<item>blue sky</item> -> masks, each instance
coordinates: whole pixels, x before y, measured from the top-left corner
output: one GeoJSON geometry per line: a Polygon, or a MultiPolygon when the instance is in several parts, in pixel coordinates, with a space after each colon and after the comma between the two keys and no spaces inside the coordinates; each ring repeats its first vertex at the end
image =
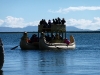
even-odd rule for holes
{"type": "Polygon", "coordinates": [[[83,29],[88,29],[95,30],[100,29],[100,0],[0,0],[0,27],[14,27],[12,28],[20,27],[22,28],[28,26],[35,26],[33,25],[37,26],[38,25],[40,20],[43,19],[49,20],[49,19],[53,20],[51,19],[59,17],[62,18],[60,19],[65,18],[66,22],[66,26],[72,26],[83,29]]]}

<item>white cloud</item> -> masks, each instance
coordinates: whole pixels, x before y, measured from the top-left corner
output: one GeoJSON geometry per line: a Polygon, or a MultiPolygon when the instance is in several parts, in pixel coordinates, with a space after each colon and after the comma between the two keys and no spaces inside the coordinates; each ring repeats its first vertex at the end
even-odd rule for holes
{"type": "Polygon", "coordinates": [[[100,29],[99,26],[100,28],[100,17],[94,17],[94,18],[93,22],[92,20],[80,19],[78,20],[74,19],[70,19],[66,20],[66,25],[69,26],[74,26],[78,28],[85,29],[95,30],[100,29]]]}
{"type": "Polygon", "coordinates": [[[0,27],[4,22],[4,21],[0,19],[0,27]]]}
{"type": "MultiPolygon", "coordinates": [[[[66,19],[66,26],[73,26],[78,28],[85,29],[95,30],[100,29],[100,17],[94,17],[93,20],[80,19],[76,19],[70,18],[72,19],[66,19]]],[[[28,26],[35,26],[33,25],[37,26],[39,23],[39,21],[35,21],[26,23],[23,18],[18,18],[10,16],[7,16],[5,20],[1,20],[0,18],[0,26],[6,27],[10,27],[14,28],[18,27],[22,28],[28,26]]]]}
{"type": "Polygon", "coordinates": [[[38,21],[31,22],[27,23],[23,21],[25,20],[22,18],[18,18],[10,16],[7,16],[5,20],[0,20],[0,25],[4,27],[9,27],[16,28],[17,27],[22,28],[27,26],[31,26],[38,25],[38,21]]]}
{"type": "Polygon", "coordinates": [[[84,6],[80,6],[76,7],[72,7],[64,8],[59,8],[59,10],[50,10],[52,9],[48,10],[48,12],[55,13],[67,13],[71,11],[78,11],[91,10],[100,10],[100,6],[92,6],[88,7],[84,6]]]}

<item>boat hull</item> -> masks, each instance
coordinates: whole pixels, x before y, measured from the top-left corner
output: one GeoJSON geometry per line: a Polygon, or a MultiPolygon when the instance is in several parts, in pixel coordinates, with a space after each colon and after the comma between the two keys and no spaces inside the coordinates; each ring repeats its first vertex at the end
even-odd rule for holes
{"type": "Polygon", "coordinates": [[[70,43],[68,46],[67,44],[62,42],[57,42],[57,40],[55,44],[55,42],[51,43],[47,43],[47,42],[44,36],[42,36],[39,38],[39,42],[35,42],[30,44],[31,43],[27,43],[25,40],[21,40],[20,43],[20,48],[23,50],[36,50],[34,49],[38,50],[36,49],[41,50],[51,50],[64,49],[75,49],[76,44],[75,46],[75,40],[73,36],[71,34],[70,39],[70,43]]]}
{"type": "Polygon", "coordinates": [[[65,49],[75,49],[75,42],[71,43],[68,45],[65,43],[47,43],[45,39],[45,37],[41,38],[40,37],[39,44],[39,49],[46,50],[52,50],[65,49]]]}
{"type": "Polygon", "coordinates": [[[30,50],[39,49],[38,42],[32,43],[26,43],[26,41],[21,40],[20,42],[20,46],[21,50],[30,50]]]}

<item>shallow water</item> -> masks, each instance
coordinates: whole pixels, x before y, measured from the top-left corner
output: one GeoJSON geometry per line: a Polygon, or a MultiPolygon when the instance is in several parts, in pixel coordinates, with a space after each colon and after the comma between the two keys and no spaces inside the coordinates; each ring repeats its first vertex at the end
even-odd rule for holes
{"type": "MultiPolygon", "coordinates": [[[[2,70],[2,73],[0,70],[0,75],[99,75],[100,73],[100,34],[98,33],[68,33],[67,36],[68,39],[70,35],[73,35],[76,41],[76,48],[73,50],[54,50],[56,51],[48,50],[43,51],[37,50],[27,50],[25,51],[20,49],[20,47],[17,48],[13,50],[10,49],[13,47],[19,45],[20,38],[22,35],[22,33],[0,33],[0,37],[2,38],[4,44],[5,60],[2,70]]],[[[31,32],[28,36],[30,37],[32,34],[31,32]]]]}

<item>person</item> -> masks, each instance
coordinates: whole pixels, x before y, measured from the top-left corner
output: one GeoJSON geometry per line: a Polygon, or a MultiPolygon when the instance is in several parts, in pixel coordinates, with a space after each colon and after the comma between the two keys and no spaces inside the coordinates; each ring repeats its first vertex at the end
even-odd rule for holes
{"type": "Polygon", "coordinates": [[[56,24],[56,22],[54,18],[53,20],[53,24],[56,24]]]}
{"type": "Polygon", "coordinates": [[[67,47],[70,43],[70,41],[66,38],[64,41],[64,43],[68,44],[67,45],[67,47]]]}
{"type": "Polygon", "coordinates": [[[47,28],[48,26],[48,24],[44,18],[43,20],[43,28],[47,28]]]}
{"type": "Polygon", "coordinates": [[[51,20],[48,20],[48,28],[51,28],[51,20]]]}
{"type": "Polygon", "coordinates": [[[38,42],[38,38],[36,34],[33,34],[31,38],[30,39],[30,43],[37,42],[38,42]]]}
{"type": "Polygon", "coordinates": [[[58,19],[58,24],[61,24],[61,20],[58,16],[57,21],[58,19]]]}
{"type": "Polygon", "coordinates": [[[44,24],[43,23],[43,19],[41,20],[40,21],[40,25],[44,24]]]}
{"type": "Polygon", "coordinates": [[[62,18],[61,23],[63,25],[64,25],[66,21],[64,20],[66,19],[62,18]]]}
{"type": "Polygon", "coordinates": [[[55,17],[55,23],[58,24],[58,21],[55,17]]]}
{"type": "Polygon", "coordinates": [[[25,40],[28,44],[29,40],[29,39],[27,35],[27,32],[24,32],[22,38],[21,36],[21,40],[25,40]]]}

